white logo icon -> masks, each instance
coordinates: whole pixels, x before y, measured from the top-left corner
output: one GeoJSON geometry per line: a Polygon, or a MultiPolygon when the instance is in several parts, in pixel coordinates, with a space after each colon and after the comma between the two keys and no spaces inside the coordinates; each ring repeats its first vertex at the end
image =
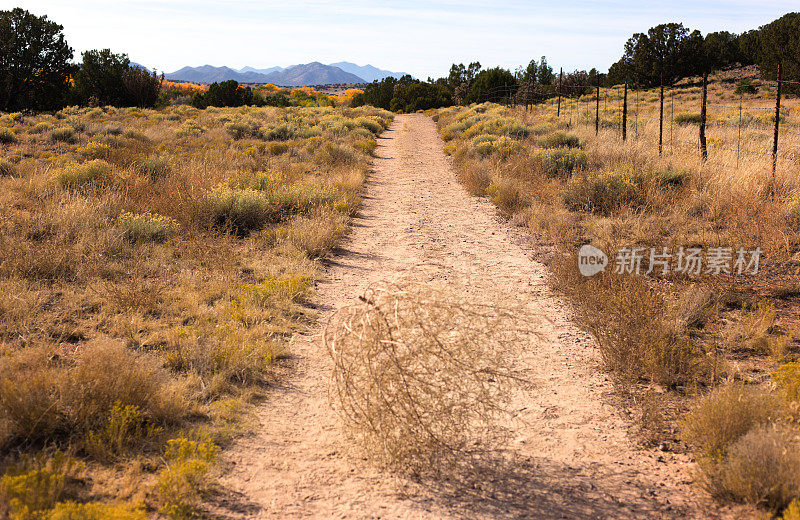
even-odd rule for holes
{"type": "Polygon", "coordinates": [[[584,276],[592,276],[600,272],[603,272],[608,263],[608,257],[603,251],[591,245],[586,244],[581,247],[578,254],[578,266],[580,273],[584,276]]]}

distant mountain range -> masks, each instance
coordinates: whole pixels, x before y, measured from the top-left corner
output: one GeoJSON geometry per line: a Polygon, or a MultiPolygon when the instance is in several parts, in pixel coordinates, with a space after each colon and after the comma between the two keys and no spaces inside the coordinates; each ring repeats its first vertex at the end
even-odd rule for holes
{"type": "Polygon", "coordinates": [[[330,66],[337,67],[346,72],[353,74],[366,80],[366,82],[379,81],[386,77],[394,77],[398,79],[407,74],[403,72],[393,72],[377,68],[371,65],[360,66],[350,62],[339,62],[330,64],[330,66]]]}
{"type": "Polygon", "coordinates": [[[234,80],[240,83],[270,83],[280,86],[306,86],[311,85],[367,83],[390,76],[398,78],[405,74],[379,69],[371,65],[360,66],[349,62],[343,62],[327,65],[317,62],[296,65],[285,68],[275,67],[260,69],[248,66],[238,70],[223,66],[219,67],[208,65],[197,67],[185,67],[177,71],[166,74],[166,78],[175,81],[185,81],[199,83],[209,83],[234,80]]]}

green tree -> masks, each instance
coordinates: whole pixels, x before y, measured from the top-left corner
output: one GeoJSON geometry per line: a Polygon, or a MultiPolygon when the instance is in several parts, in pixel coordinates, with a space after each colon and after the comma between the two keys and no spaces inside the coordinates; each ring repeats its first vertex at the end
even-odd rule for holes
{"type": "Polygon", "coordinates": [[[626,42],[624,55],[621,64],[615,68],[612,79],[618,82],[620,74],[627,74],[636,82],[646,87],[660,86],[663,77],[663,84],[668,85],[683,77],[698,73],[706,68],[707,64],[703,50],[703,38],[699,31],[691,32],[681,24],[669,23],[659,25],[649,29],[647,33],[636,33],[626,42]]]}
{"type": "Polygon", "coordinates": [[[137,66],[131,66],[123,75],[123,83],[125,91],[125,105],[143,107],[152,107],[157,105],[163,79],[163,74],[160,78],[155,72],[149,72],[144,68],[137,66]]]}
{"type": "Polygon", "coordinates": [[[738,57],[742,65],[752,65],[757,62],[760,45],[760,30],[750,30],[739,35],[737,39],[738,49],[738,57]]]}
{"type": "Polygon", "coordinates": [[[777,75],[778,64],[782,64],[783,72],[783,78],[795,81],[800,80],[800,13],[790,13],[760,28],[760,42],[757,62],[760,70],[766,79],[775,79],[777,75]]]}
{"type": "Polygon", "coordinates": [[[366,86],[363,93],[355,96],[350,104],[353,106],[370,105],[380,108],[391,109],[391,104],[395,88],[399,80],[391,76],[385,78],[380,81],[376,81],[366,86]]]}
{"type": "Polygon", "coordinates": [[[498,101],[507,96],[511,95],[516,90],[517,84],[514,75],[509,71],[499,67],[483,70],[478,74],[473,82],[466,100],[469,103],[481,103],[487,101],[498,101]]]}
{"type": "Polygon", "coordinates": [[[43,110],[52,110],[64,106],[69,89],[69,78],[73,71],[73,67],[70,63],[74,50],[66,43],[62,30],[62,26],[49,20],[46,16],[38,17],[19,7],[9,11],[0,11],[0,110],[11,111],[24,109],[43,110]]]}
{"type": "Polygon", "coordinates": [[[227,107],[235,107],[253,104],[253,93],[251,87],[241,87],[236,80],[228,80],[218,83],[212,83],[204,96],[204,102],[206,106],[227,107]]]}
{"type": "Polygon", "coordinates": [[[535,84],[538,79],[538,62],[534,59],[532,59],[525,68],[520,68],[517,75],[518,79],[521,84],[535,84]]]}
{"type": "Polygon", "coordinates": [[[445,106],[450,106],[452,103],[452,95],[450,90],[445,86],[434,81],[423,82],[406,75],[400,79],[394,89],[394,95],[390,103],[390,109],[394,111],[409,113],[419,110],[423,110],[445,106]]]}
{"type": "Polygon", "coordinates": [[[707,34],[704,41],[704,51],[709,60],[709,64],[712,69],[719,69],[736,64],[739,60],[739,38],[736,34],[725,31],[720,31],[707,34]]]}
{"type": "Polygon", "coordinates": [[[537,82],[542,85],[551,85],[555,77],[552,68],[548,64],[545,56],[542,56],[538,65],[537,76],[537,82]]]}
{"type": "Polygon", "coordinates": [[[122,106],[126,104],[126,91],[124,77],[130,67],[130,60],[126,54],[115,54],[108,49],[92,50],[82,53],[82,62],[79,70],[75,76],[75,90],[82,103],[94,105],[105,105],[122,106]]]}

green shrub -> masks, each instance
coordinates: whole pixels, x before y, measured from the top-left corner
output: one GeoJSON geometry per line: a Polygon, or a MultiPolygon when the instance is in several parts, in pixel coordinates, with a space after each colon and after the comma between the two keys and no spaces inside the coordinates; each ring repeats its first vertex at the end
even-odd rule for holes
{"type": "Polygon", "coordinates": [[[699,400],[695,406],[685,417],[681,431],[681,438],[695,448],[704,456],[717,460],[723,459],[729,446],[756,426],[768,424],[782,417],[784,409],[779,399],[774,395],[762,389],[739,384],[731,384],[716,389],[707,396],[699,400]]]}
{"type": "Polygon", "coordinates": [[[684,185],[692,178],[692,172],[687,169],[677,169],[670,167],[657,171],[657,177],[663,185],[674,186],[684,185]]]}
{"type": "Polygon", "coordinates": [[[758,93],[760,87],[760,83],[754,81],[750,78],[742,78],[737,84],[736,88],[734,92],[738,95],[745,94],[754,94],[758,93]]]}
{"type": "Polygon", "coordinates": [[[645,203],[644,182],[640,174],[622,171],[604,171],[600,172],[587,172],[570,180],[563,193],[564,202],[571,210],[587,211],[607,215],[611,214],[627,206],[632,207],[639,207],[645,203]]]}
{"type": "Polygon", "coordinates": [[[680,125],[699,124],[702,122],[702,118],[701,114],[697,113],[678,113],[674,118],[674,122],[680,125]]]}
{"type": "Polygon", "coordinates": [[[14,176],[15,171],[15,167],[13,163],[4,159],[0,159],[0,177],[14,176]]]}
{"type": "Polygon", "coordinates": [[[240,303],[245,303],[254,305],[258,307],[263,307],[269,302],[275,300],[284,300],[296,302],[306,301],[311,292],[309,284],[305,277],[296,275],[285,278],[268,278],[259,284],[246,284],[242,286],[241,292],[239,298],[240,303]]]}
{"type": "Polygon", "coordinates": [[[345,147],[330,142],[326,142],[315,152],[314,160],[319,164],[331,166],[335,166],[350,165],[356,163],[358,159],[355,153],[351,150],[345,147]]]}
{"type": "Polygon", "coordinates": [[[101,429],[89,433],[86,442],[86,450],[93,458],[102,462],[107,462],[115,460],[133,446],[161,429],[148,428],[143,414],[137,406],[133,405],[122,406],[118,401],[110,410],[107,422],[101,429]]]}
{"type": "Polygon", "coordinates": [[[575,169],[585,169],[587,165],[587,156],[583,151],[566,148],[554,148],[550,149],[540,150],[535,153],[534,158],[539,165],[543,173],[549,177],[568,177],[575,169]]]}
{"type": "Polygon", "coordinates": [[[472,139],[472,143],[478,153],[482,155],[490,155],[494,149],[493,142],[497,140],[498,136],[493,135],[489,134],[482,134],[472,139]]]}
{"type": "Polygon", "coordinates": [[[249,120],[236,120],[226,124],[225,127],[226,131],[236,140],[248,137],[261,137],[261,131],[257,122],[247,119],[249,120]]]}
{"type": "Polygon", "coordinates": [[[557,132],[540,138],[537,142],[537,146],[544,148],[557,148],[561,147],[574,148],[581,148],[582,144],[577,136],[564,132],[557,132]]]}
{"type": "Polygon", "coordinates": [[[55,176],[58,184],[65,188],[75,188],[94,183],[101,183],[109,180],[111,176],[112,166],[107,162],[101,159],[95,159],[82,164],[74,164],[65,168],[55,176]]]}
{"type": "Polygon", "coordinates": [[[149,177],[152,179],[159,179],[165,177],[170,173],[172,169],[169,161],[165,158],[157,156],[146,156],[138,159],[136,165],[137,169],[140,173],[149,177]]]}
{"type": "Polygon", "coordinates": [[[71,127],[67,126],[63,126],[55,129],[50,132],[50,139],[54,142],[58,142],[73,143],[76,141],[75,130],[71,127]]]}
{"type": "Polygon", "coordinates": [[[230,226],[239,233],[246,233],[262,227],[273,219],[273,206],[268,198],[263,192],[253,189],[233,189],[226,186],[220,186],[208,194],[207,199],[210,204],[213,219],[216,224],[230,226]]]}
{"type": "Polygon", "coordinates": [[[196,120],[190,118],[183,122],[175,134],[179,137],[195,137],[203,134],[206,129],[199,124],[196,120]]]}
{"type": "Polygon", "coordinates": [[[11,129],[7,128],[0,128],[0,144],[13,144],[19,141],[16,135],[11,129]]]}
{"type": "Polygon", "coordinates": [[[124,212],[117,219],[117,225],[122,231],[124,238],[130,242],[163,242],[175,235],[179,228],[178,222],[171,218],[156,214],[149,213],[141,214],[136,214],[124,212]]]}
{"type": "Polygon", "coordinates": [[[788,221],[795,225],[800,224],[800,197],[797,197],[788,202],[786,208],[786,217],[788,221]]]}
{"type": "Polygon", "coordinates": [[[373,134],[377,135],[383,132],[384,128],[377,120],[367,117],[360,117],[356,119],[356,123],[362,127],[368,130],[373,134]]]}
{"type": "Polygon", "coordinates": [[[121,125],[113,123],[109,123],[111,124],[104,125],[100,131],[100,133],[108,135],[119,136],[123,134],[123,129],[121,125]]]}
{"type": "Polygon", "coordinates": [[[52,124],[45,122],[39,122],[33,126],[29,129],[29,133],[34,134],[40,134],[48,132],[52,129],[52,124]]]}
{"type": "Polygon", "coordinates": [[[95,141],[90,141],[84,146],[78,149],[77,153],[87,159],[108,159],[111,154],[111,147],[110,145],[95,141]]]}
{"type": "Polygon", "coordinates": [[[285,123],[264,132],[264,138],[269,141],[285,141],[290,139],[294,137],[295,133],[295,129],[287,123],[285,123]]]}

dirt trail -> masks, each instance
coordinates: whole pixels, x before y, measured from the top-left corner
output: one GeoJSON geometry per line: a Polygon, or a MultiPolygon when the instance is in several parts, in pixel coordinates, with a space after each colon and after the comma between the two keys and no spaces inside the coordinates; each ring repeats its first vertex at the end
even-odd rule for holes
{"type": "Polygon", "coordinates": [[[692,500],[685,457],[637,449],[626,435],[628,425],[605,400],[612,387],[597,367],[598,355],[590,338],[568,321],[568,307],[550,293],[545,283],[545,267],[530,259],[516,232],[499,219],[491,203],[468,196],[457,182],[432,120],[424,115],[399,115],[380,141],[362,210],[342,251],[330,268],[327,281],[319,285],[320,326],[292,343],[296,366],[284,385],[273,390],[259,412],[257,432],[239,441],[226,455],[227,474],[222,483],[232,490],[221,512],[227,518],[265,518],[708,518],[692,500]],[[403,272],[424,281],[455,276],[467,279],[478,298],[500,288],[511,289],[552,320],[544,326],[545,340],[520,346],[516,355],[520,367],[529,369],[537,387],[515,400],[521,413],[508,462],[487,467],[466,481],[456,476],[422,484],[382,474],[363,463],[343,456],[343,442],[327,397],[330,362],[320,343],[320,329],[335,309],[353,302],[371,283],[390,279],[403,272]]]}

